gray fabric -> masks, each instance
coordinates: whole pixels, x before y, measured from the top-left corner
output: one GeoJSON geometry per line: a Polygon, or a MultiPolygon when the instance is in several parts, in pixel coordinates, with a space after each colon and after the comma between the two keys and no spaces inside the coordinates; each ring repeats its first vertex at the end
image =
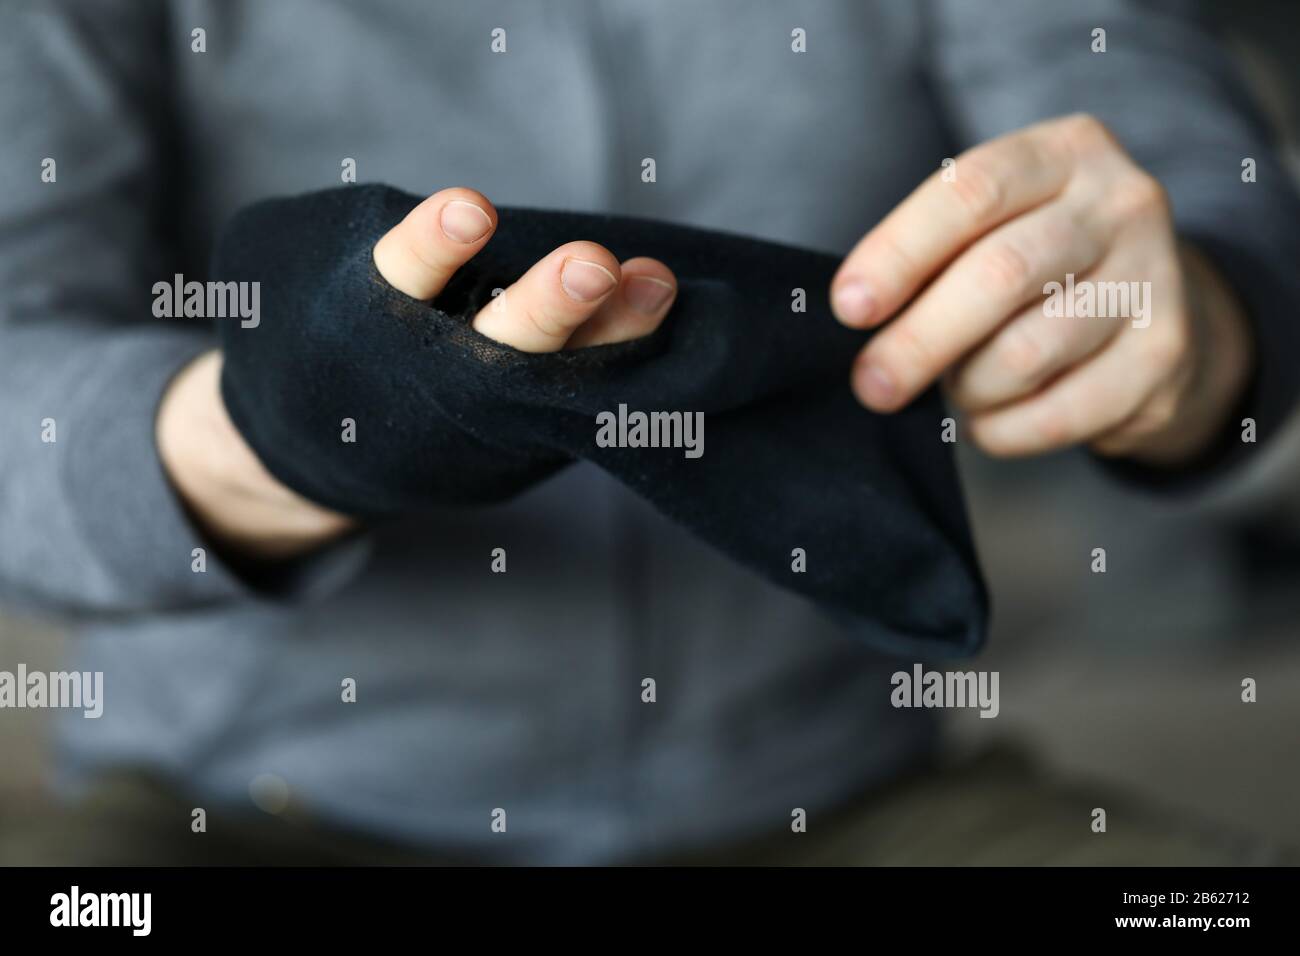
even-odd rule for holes
{"type": "MultiPolygon", "coordinates": [[[[1127,3],[992,5],[975,18],[964,3],[824,2],[777,10],[742,2],[459,3],[149,2],[23,4],[5,11],[0,54],[0,378],[0,594],[86,617],[76,666],[106,672],[104,718],[67,720],[61,744],[69,781],[121,763],[141,763],[217,800],[247,801],[249,781],[262,773],[283,777],[296,800],[335,823],[484,859],[590,862],[731,839],[846,801],[915,760],[934,737],[927,712],[890,709],[888,675],[896,666],[847,641],[800,600],[769,587],[684,536],[592,469],[576,467],[504,507],[415,521],[328,554],[291,600],[259,597],[219,563],[190,574],[190,550],[202,544],[171,494],[152,449],[152,410],[169,376],[212,341],[204,329],[150,318],[150,286],[178,270],[199,277],[217,224],[245,202],[338,184],[341,160],[355,158],[360,178],[424,194],[455,183],[481,188],[495,203],[615,211],[738,231],[842,254],[933,167],[976,137],[1091,104],[1098,90],[1079,76],[1093,20],[1147,50],[1103,60],[1115,86],[1100,111],[1148,165],[1176,170],[1174,204],[1189,221],[1210,217],[1225,243],[1285,233],[1289,208],[1257,130],[1239,116],[1224,61],[1209,43],[1187,60],[1172,42],[1148,43],[1169,26],[1127,3]],[[1221,216],[1242,198],[1214,136],[1263,167],[1246,216],[1221,216]],[[1023,35],[1041,57],[1028,65],[1004,54],[1023,35]],[[492,547],[508,549],[507,575],[487,573],[492,547]],[[640,703],[640,679],[657,678],[659,702],[640,703]],[[809,53],[790,53],[792,27],[807,29],[809,53]],[[358,703],[339,703],[342,678],[357,678],[358,703]],[[58,444],[40,443],[40,420],[58,420],[58,444]],[[494,27],[507,29],[508,53],[488,52],[494,27]],[[40,161],[58,160],[58,183],[39,182],[40,161]],[[490,812],[508,810],[508,834],[490,833],[490,812]],[[641,158],[656,158],[658,182],[641,183],[641,158]],[[207,30],[207,53],[190,52],[192,28],[207,30]]],[[[1266,244],[1258,257],[1280,273],[1294,266],[1266,244]]]]}

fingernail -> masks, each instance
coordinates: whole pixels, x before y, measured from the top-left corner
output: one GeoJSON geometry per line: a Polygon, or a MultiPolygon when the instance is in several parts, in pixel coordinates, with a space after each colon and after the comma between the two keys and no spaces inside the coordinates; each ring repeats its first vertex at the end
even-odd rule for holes
{"type": "Polygon", "coordinates": [[[576,258],[567,258],[563,264],[560,277],[562,286],[570,298],[580,302],[589,302],[600,298],[607,294],[617,283],[615,276],[606,268],[594,262],[576,258]]]}
{"type": "Polygon", "coordinates": [[[625,296],[630,305],[638,311],[647,315],[654,315],[661,309],[673,293],[673,285],[661,279],[645,276],[632,276],[625,283],[625,296]]]}
{"type": "Polygon", "coordinates": [[[482,238],[492,227],[491,220],[485,210],[473,203],[461,200],[451,200],[442,207],[439,221],[443,233],[452,240],[463,243],[472,243],[482,238]]]}
{"type": "Polygon", "coordinates": [[[843,323],[857,327],[864,327],[871,319],[875,309],[875,299],[870,287],[865,281],[858,279],[851,279],[843,282],[834,289],[832,297],[832,308],[836,315],[843,323]]]}
{"type": "Polygon", "coordinates": [[[893,376],[881,366],[868,362],[859,368],[857,375],[858,392],[871,405],[890,405],[897,391],[893,376]]]}

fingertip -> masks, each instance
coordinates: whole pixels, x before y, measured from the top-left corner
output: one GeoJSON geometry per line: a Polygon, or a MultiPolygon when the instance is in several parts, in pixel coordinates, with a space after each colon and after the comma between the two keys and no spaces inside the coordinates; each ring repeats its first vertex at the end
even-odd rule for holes
{"type": "Polygon", "coordinates": [[[618,261],[607,249],[593,242],[577,241],[556,248],[532,267],[497,300],[480,310],[473,323],[479,332],[522,351],[533,352],[557,351],[563,348],[570,337],[594,315],[598,314],[619,285],[621,273],[618,261]]]}
{"type": "Polygon", "coordinates": [[[830,297],[832,312],[841,323],[851,328],[864,329],[878,323],[881,318],[878,298],[871,284],[864,278],[852,274],[833,279],[830,297]]]}
{"type": "Polygon", "coordinates": [[[379,272],[389,284],[405,294],[421,300],[427,300],[437,295],[454,272],[480,250],[496,228],[497,216],[493,205],[479,191],[464,187],[454,187],[439,191],[421,202],[376,243],[371,256],[379,272]]]}
{"type": "Polygon", "coordinates": [[[489,199],[481,192],[470,187],[456,186],[443,189],[431,195],[420,204],[421,207],[439,208],[450,201],[458,201],[467,203],[477,206],[485,212],[495,224],[497,215],[495,208],[489,199]]]}
{"type": "Polygon", "coordinates": [[[484,241],[493,233],[497,225],[497,213],[493,206],[482,193],[467,187],[453,187],[434,194],[426,203],[432,214],[431,218],[441,236],[453,242],[469,245],[484,241]]]}
{"type": "Polygon", "coordinates": [[[595,242],[584,240],[578,240],[566,243],[556,248],[551,254],[562,261],[567,259],[574,258],[595,263],[599,265],[617,278],[621,277],[621,266],[617,258],[605,247],[595,242]]]}
{"type": "Polygon", "coordinates": [[[625,276],[623,284],[623,296],[630,306],[637,312],[648,317],[657,317],[666,310],[676,293],[675,284],[656,276],[646,275],[625,276]]]}
{"type": "Polygon", "coordinates": [[[565,295],[572,301],[586,305],[599,302],[604,299],[618,287],[621,280],[621,268],[615,256],[599,244],[587,241],[576,241],[560,246],[552,255],[559,263],[558,278],[559,284],[565,295]]]}
{"type": "Polygon", "coordinates": [[[493,229],[492,220],[480,206],[461,200],[451,200],[444,204],[439,214],[439,226],[442,233],[447,239],[464,244],[472,244],[486,238],[493,229]]]}
{"type": "Polygon", "coordinates": [[[895,378],[886,368],[872,357],[864,353],[855,364],[852,373],[852,388],[861,403],[871,410],[881,413],[888,413],[898,410],[903,404],[901,391],[895,378]]]}
{"type": "Polygon", "coordinates": [[[602,302],[599,307],[570,337],[565,347],[571,349],[618,343],[633,340],[652,333],[664,319],[677,293],[676,279],[669,268],[659,261],[644,257],[627,260],[621,264],[621,279],[618,292],[602,302]]]}
{"type": "Polygon", "coordinates": [[[676,278],[671,268],[659,260],[649,257],[633,257],[624,261],[621,265],[624,274],[653,277],[669,283],[675,286],[676,278]]]}
{"type": "Polygon", "coordinates": [[[656,317],[667,311],[677,294],[676,278],[669,267],[657,260],[645,256],[626,260],[622,265],[622,296],[632,309],[645,316],[656,317]]]}

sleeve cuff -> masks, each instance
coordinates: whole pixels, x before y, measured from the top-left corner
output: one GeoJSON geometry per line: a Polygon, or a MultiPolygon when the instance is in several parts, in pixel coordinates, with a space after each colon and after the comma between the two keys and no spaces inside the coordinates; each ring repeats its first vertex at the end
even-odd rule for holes
{"type": "Polygon", "coordinates": [[[251,599],[294,601],[318,598],[342,586],[364,567],[370,553],[370,539],[363,533],[307,557],[253,573],[243,571],[222,560],[193,523],[169,481],[155,447],[155,417],[162,395],[177,372],[213,344],[209,336],[180,331],[163,335],[154,327],[122,332],[107,343],[90,373],[78,383],[78,407],[85,410],[75,423],[61,480],[86,546],[94,551],[98,564],[119,583],[120,593],[133,595],[141,608],[181,607],[251,599]],[[204,549],[204,570],[196,572],[194,550],[204,549]]]}
{"type": "Polygon", "coordinates": [[[1255,339],[1254,375],[1216,440],[1195,460],[1177,468],[1149,466],[1122,459],[1098,459],[1104,470],[1127,483],[1170,494],[1198,494],[1213,485],[1236,480],[1284,428],[1294,409],[1300,388],[1300,378],[1293,369],[1300,356],[1300,324],[1294,310],[1300,299],[1300,279],[1293,264],[1300,260],[1300,245],[1278,218],[1292,223],[1300,218],[1300,202],[1290,201],[1273,210],[1218,208],[1202,208],[1178,218],[1178,236],[1194,244],[1221,273],[1244,308],[1255,339]],[[1250,417],[1255,423],[1256,442],[1242,442],[1242,420],[1250,417]],[[1249,224],[1256,230],[1248,236],[1232,223],[1249,224]]]}

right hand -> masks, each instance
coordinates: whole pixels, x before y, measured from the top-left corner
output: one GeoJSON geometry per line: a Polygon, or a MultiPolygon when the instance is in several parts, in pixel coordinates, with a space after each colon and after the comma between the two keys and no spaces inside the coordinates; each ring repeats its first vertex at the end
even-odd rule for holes
{"type": "MultiPolygon", "coordinates": [[[[244,558],[276,560],[303,554],[356,527],[356,521],[304,499],[275,479],[263,466],[229,419],[220,395],[221,353],[215,350],[199,357],[176,376],[162,399],[155,428],[160,460],[195,521],[219,546],[244,558]]],[[[497,300],[483,308],[472,321],[479,333],[525,352],[548,352],[625,341],[651,333],[666,316],[678,289],[672,272],[660,261],[639,256],[621,263],[606,249],[592,242],[576,241],[560,246],[533,266],[497,300]]],[[[418,300],[431,300],[439,294],[455,272],[488,243],[498,223],[495,209],[483,195],[465,187],[439,191],[419,205],[377,242],[372,256],[379,272],[395,289],[418,300]]]]}

